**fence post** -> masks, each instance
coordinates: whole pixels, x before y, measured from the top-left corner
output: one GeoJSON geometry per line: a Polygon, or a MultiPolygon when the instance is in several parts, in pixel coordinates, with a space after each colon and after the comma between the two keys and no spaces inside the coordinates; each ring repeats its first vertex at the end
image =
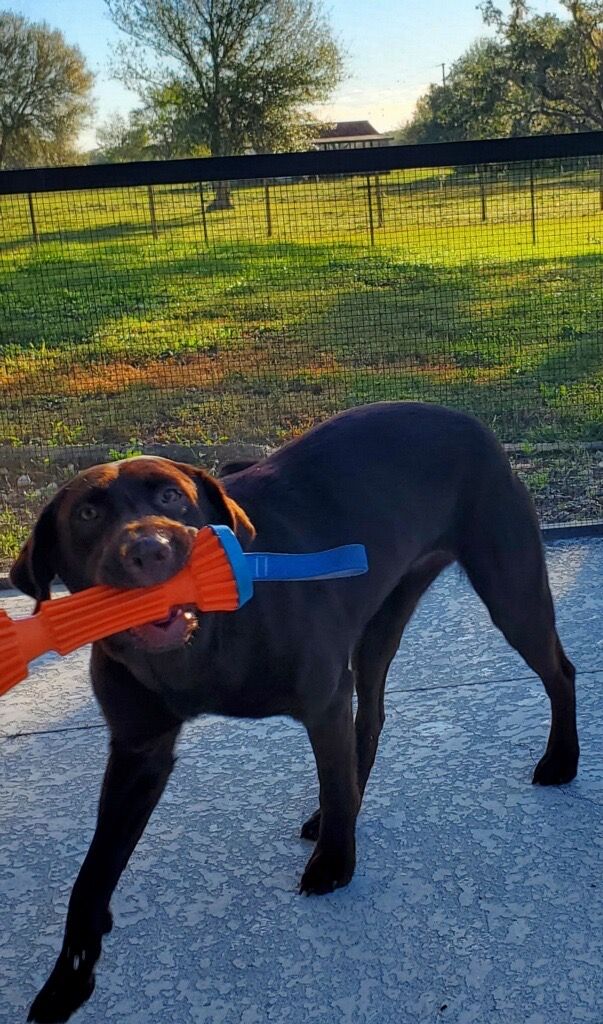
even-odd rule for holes
{"type": "Polygon", "coordinates": [[[532,243],[535,245],[537,240],[536,233],[536,208],[534,184],[533,161],[530,161],[530,188],[531,210],[532,243]]]}
{"type": "Polygon", "coordinates": [[[270,192],[268,179],[264,179],[264,185],[265,207],[266,217],[267,237],[272,237],[272,222],[270,198],[270,192]]]}
{"type": "Polygon", "coordinates": [[[201,211],[202,222],[205,244],[208,245],[209,244],[205,205],[204,192],[203,187],[203,183],[199,181],[199,191],[201,211]]]}
{"type": "Polygon", "coordinates": [[[28,195],[28,202],[31,224],[33,242],[37,245],[39,244],[39,235],[37,227],[35,211],[33,201],[33,196],[30,192],[28,195]]]}
{"type": "Polygon", "coordinates": [[[380,228],[384,226],[383,205],[381,178],[378,172],[375,176],[375,188],[377,208],[377,223],[380,228]]]}
{"type": "Polygon", "coordinates": [[[373,247],[375,243],[374,228],[373,204],[372,202],[372,191],[370,175],[366,176],[367,195],[368,209],[369,225],[370,243],[373,247]]]}
{"type": "Polygon", "coordinates": [[[148,186],[147,188],[149,207],[151,228],[154,239],[158,239],[158,229],[156,217],[155,200],[152,186],[148,186]]]}
{"type": "Polygon", "coordinates": [[[481,207],[481,220],[483,224],[487,221],[487,200],[483,166],[479,165],[477,168],[479,180],[481,207]]]}

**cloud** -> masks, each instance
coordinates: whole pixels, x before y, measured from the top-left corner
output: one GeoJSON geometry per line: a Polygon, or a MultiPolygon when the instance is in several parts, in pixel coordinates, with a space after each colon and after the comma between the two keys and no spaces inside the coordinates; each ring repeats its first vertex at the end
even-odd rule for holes
{"type": "Polygon", "coordinates": [[[348,88],[335,95],[331,102],[315,106],[314,112],[317,117],[332,121],[357,120],[369,120],[378,131],[387,131],[404,123],[411,116],[418,98],[427,89],[427,83],[412,86],[401,83],[399,87],[382,88],[348,88]]]}

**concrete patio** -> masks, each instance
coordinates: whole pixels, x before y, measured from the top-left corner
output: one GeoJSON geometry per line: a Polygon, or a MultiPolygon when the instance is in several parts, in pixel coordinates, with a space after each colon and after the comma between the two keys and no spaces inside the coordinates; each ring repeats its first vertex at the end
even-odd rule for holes
{"type": "MultiPolygon", "coordinates": [[[[540,683],[494,629],[482,605],[456,570],[447,571],[426,597],[409,628],[390,676],[386,727],[358,827],[358,869],[350,888],[322,898],[299,898],[296,885],[311,848],[298,838],[299,826],[316,804],[315,770],[308,741],[301,727],[281,719],[256,723],[209,719],[190,724],[183,733],[175,773],[114,897],[115,928],[106,941],[94,995],[75,1019],[84,1024],[310,1024],[564,1024],[603,1019],[603,539],[552,542],[547,550],[562,639],[578,670],[581,771],[575,783],[557,790],[530,786],[531,772],[545,745],[549,718],[548,700],[540,683]]],[[[24,1021],[28,1005],[53,964],[60,945],[68,895],[91,836],[107,740],[88,686],[85,651],[64,659],[45,657],[27,680],[0,701],[0,1023],[24,1021]]],[[[31,602],[6,592],[0,602],[13,616],[30,610],[31,602]]]]}

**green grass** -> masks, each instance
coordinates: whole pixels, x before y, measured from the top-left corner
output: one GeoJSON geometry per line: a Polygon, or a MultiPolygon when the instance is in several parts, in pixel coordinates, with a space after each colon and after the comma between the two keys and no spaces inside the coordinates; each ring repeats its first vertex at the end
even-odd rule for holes
{"type": "Polygon", "coordinates": [[[28,525],[24,523],[22,518],[11,508],[7,506],[0,506],[0,566],[10,563],[16,556],[21,546],[27,538],[29,531],[28,525]]]}
{"type": "Polygon", "coordinates": [[[190,187],[154,189],[159,235],[152,237],[146,188],[34,196],[39,245],[33,245],[26,197],[0,197],[0,443],[55,445],[99,440],[123,449],[151,441],[271,440],[284,438],[342,406],[384,398],[417,398],[469,409],[486,419],[504,440],[603,439],[603,218],[597,170],[541,173],[536,180],[536,245],[532,240],[529,179],[491,172],[487,184],[487,221],[482,223],[479,184],[474,174],[430,171],[396,172],[381,178],[382,227],[375,184],[372,180],[374,242],[371,246],[366,180],[358,177],[271,187],[272,237],[268,238],[264,188],[237,189],[234,211],[207,214],[208,245],[204,237],[199,192],[190,187]]]}

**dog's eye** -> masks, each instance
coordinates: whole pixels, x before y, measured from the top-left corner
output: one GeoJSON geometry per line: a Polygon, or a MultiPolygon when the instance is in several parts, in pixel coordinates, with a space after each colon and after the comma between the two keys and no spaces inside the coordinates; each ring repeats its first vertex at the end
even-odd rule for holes
{"type": "Polygon", "coordinates": [[[160,498],[161,503],[165,505],[170,505],[177,502],[181,502],[184,498],[183,492],[176,487],[170,486],[165,488],[161,491],[160,498]]]}
{"type": "Polygon", "coordinates": [[[77,513],[79,519],[85,521],[90,521],[99,517],[99,509],[95,506],[91,504],[85,504],[80,506],[77,513]]]}

